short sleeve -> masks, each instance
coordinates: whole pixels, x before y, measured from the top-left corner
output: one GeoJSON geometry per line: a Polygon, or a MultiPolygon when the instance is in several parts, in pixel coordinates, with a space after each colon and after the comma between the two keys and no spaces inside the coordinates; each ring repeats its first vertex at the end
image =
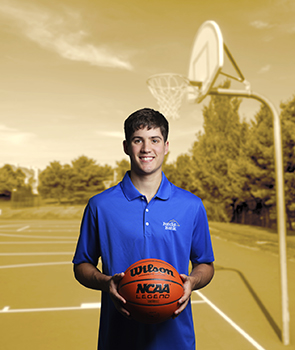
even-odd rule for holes
{"type": "Polygon", "coordinates": [[[192,240],[191,252],[190,259],[193,263],[210,263],[214,261],[214,256],[211,239],[206,211],[204,205],[200,199],[200,204],[197,211],[195,220],[194,229],[192,240]]]}
{"type": "Polygon", "coordinates": [[[89,203],[88,203],[84,211],[83,218],[81,224],[80,230],[80,234],[77,245],[75,254],[73,260],[73,264],[79,264],[87,262],[97,267],[99,257],[101,256],[99,240],[98,223],[96,216],[93,212],[89,203]]]}

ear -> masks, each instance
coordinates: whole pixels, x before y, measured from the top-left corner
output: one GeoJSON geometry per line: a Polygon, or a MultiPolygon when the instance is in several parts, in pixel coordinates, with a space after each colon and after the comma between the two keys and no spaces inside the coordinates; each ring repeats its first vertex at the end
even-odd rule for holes
{"type": "Polygon", "coordinates": [[[125,154],[129,156],[128,144],[126,140],[124,140],[123,143],[123,149],[125,153],[125,154]]]}
{"type": "Polygon", "coordinates": [[[166,141],[165,146],[165,155],[167,155],[169,151],[169,141],[166,141]]]}

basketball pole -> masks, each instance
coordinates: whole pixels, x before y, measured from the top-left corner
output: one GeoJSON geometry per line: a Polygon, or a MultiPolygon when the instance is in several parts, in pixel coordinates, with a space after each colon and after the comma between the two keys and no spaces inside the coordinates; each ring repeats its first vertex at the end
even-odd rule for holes
{"type": "Polygon", "coordinates": [[[289,313],[288,290],[287,275],[287,265],[286,242],[286,226],[285,203],[284,185],[283,166],[282,138],[281,135],[281,125],[279,116],[275,107],[268,99],[261,95],[248,90],[235,90],[218,88],[214,88],[209,91],[209,95],[217,95],[228,96],[243,97],[255,99],[261,102],[267,106],[271,112],[273,116],[274,142],[275,150],[276,183],[277,211],[277,227],[279,239],[280,270],[281,288],[282,323],[282,331],[281,336],[284,345],[289,345],[290,341],[290,335],[289,324],[290,320],[289,313]]]}
{"type": "MultiPolygon", "coordinates": [[[[189,100],[199,103],[208,95],[217,95],[252,98],[258,100],[268,107],[273,116],[273,120],[275,156],[276,180],[277,216],[277,227],[279,242],[279,249],[281,292],[282,324],[281,339],[284,345],[289,345],[290,340],[289,321],[290,323],[288,297],[287,272],[286,239],[286,214],[284,188],[283,163],[283,158],[281,128],[280,118],[274,106],[268,99],[261,95],[251,91],[249,82],[247,82],[224,42],[220,29],[216,22],[212,21],[205,21],[199,29],[196,36],[193,47],[190,60],[188,77],[189,79],[188,85],[193,89],[189,91],[189,100]],[[245,90],[235,90],[212,87],[219,73],[245,84],[245,90]],[[224,54],[225,52],[239,76],[239,78],[226,74],[221,71],[224,61],[224,54]],[[198,92],[194,91],[194,87],[198,87],[198,92]]],[[[175,95],[172,86],[164,86],[159,79],[157,86],[153,87],[151,92],[165,111],[169,105],[169,97],[176,98],[180,102],[182,94],[175,95]]],[[[175,104],[172,109],[178,108],[175,104]]],[[[177,88],[182,88],[178,83],[177,88]]],[[[168,74],[170,77],[176,74],[168,74]]],[[[182,81],[188,80],[184,77],[182,81]]]]}

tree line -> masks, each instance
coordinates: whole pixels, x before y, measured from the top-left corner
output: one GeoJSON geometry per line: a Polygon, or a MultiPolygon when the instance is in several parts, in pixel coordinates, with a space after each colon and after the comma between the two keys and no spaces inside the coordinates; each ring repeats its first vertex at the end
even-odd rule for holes
{"type": "Polygon", "coordinates": [[[113,174],[119,174],[121,178],[123,172],[127,171],[129,168],[129,162],[125,160],[118,162],[116,167],[114,168],[108,165],[100,165],[96,163],[96,161],[85,156],[81,156],[68,164],[62,165],[57,161],[51,162],[49,166],[39,174],[39,182],[38,191],[43,198],[53,198],[58,201],[59,204],[63,203],[85,204],[89,198],[98,193],[115,184],[116,180],[113,174]]]}
{"type": "MultiPolygon", "coordinates": [[[[262,105],[252,120],[248,123],[239,116],[239,107],[242,100],[234,97],[218,96],[212,96],[208,105],[203,108],[204,124],[204,131],[197,134],[197,138],[188,153],[178,157],[174,163],[167,165],[166,171],[170,180],[177,185],[190,191],[203,199],[210,219],[218,221],[229,221],[238,223],[270,227],[276,225],[276,194],[274,148],[273,127],[273,117],[267,106],[262,105]]],[[[286,212],[288,227],[291,231],[295,216],[295,97],[280,105],[281,111],[280,116],[282,128],[283,160],[285,188],[286,212]]],[[[228,87],[230,83],[226,82],[224,88],[228,87]]]]}
{"type": "MultiPolygon", "coordinates": [[[[202,198],[210,220],[221,221],[229,221],[238,223],[271,227],[276,224],[276,195],[273,126],[272,114],[263,104],[252,120],[248,122],[240,116],[239,109],[242,99],[228,96],[211,96],[209,103],[203,107],[203,114],[204,120],[203,131],[196,134],[196,139],[191,148],[187,153],[180,155],[173,163],[168,163],[169,153],[165,159],[163,170],[170,181],[202,198]]],[[[85,203],[91,196],[119,182],[129,168],[129,162],[125,159],[116,162],[116,166],[100,165],[94,160],[83,155],[68,164],[64,165],[57,161],[53,161],[40,173],[38,190],[41,196],[46,199],[53,199],[60,203],[85,203]]],[[[292,229],[295,217],[295,96],[286,102],[282,102],[280,115],[282,128],[283,156],[285,188],[286,209],[288,228],[292,229]]],[[[24,183],[24,176],[20,170],[14,171],[9,165],[5,165],[0,171],[0,195],[4,193],[9,194],[13,189],[28,188],[24,183]]],[[[225,82],[223,88],[229,88],[229,82],[225,82]]]]}
{"type": "Polygon", "coordinates": [[[10,197],[13,190],[19,189],[25,186],[25,174],[19,169],[14,170],[12,166],[8,164],[7,164],[0,168],[0,195],[3,197],[10,197]]]}
{"type": "MultiPolygon", "coordinates": [[[[129,170],[129,162],[125,159],[116,162],[116,166],[114,168],[108,165],[98,165],[95,160],[84,156],[80,156],[69,164],[62,165],[59,161],[52,161],[39,175],[38,182],[39,182],[38,189],[39,196],[46,200],[60,204],[85,204],[90,197],[98,193],[115,184],[122,179],[126,171],[129,170]]],[[[20,168],[16,168],[6,163],[0,170],[0,198],[10,200],[17,203],[13,206],[22,206],[22,203],[34,203],[33,198],[35,196],[32,190],[34,180],[32,176],[29,181],[25,173],[20,168]]]]}

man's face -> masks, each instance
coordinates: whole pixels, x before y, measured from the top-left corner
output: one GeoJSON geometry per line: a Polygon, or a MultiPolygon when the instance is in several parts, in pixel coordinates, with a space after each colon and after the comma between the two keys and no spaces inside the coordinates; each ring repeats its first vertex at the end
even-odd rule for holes
{"type": "Polygon", "coordinates": [[[151,174],[162,171],[162,165],[165,156],[168,152],[169,146],[169,141],[164,142],[164,139],[162,134],[160,128],[153,128],[148,130],[147,127],[135,131],[131,138],[129,145],[125,139],[124,144],[124,150],[126,154],[130,156],[131,164],[131,170],[135,172],[139,175],[146,175],[151,174]]]}

